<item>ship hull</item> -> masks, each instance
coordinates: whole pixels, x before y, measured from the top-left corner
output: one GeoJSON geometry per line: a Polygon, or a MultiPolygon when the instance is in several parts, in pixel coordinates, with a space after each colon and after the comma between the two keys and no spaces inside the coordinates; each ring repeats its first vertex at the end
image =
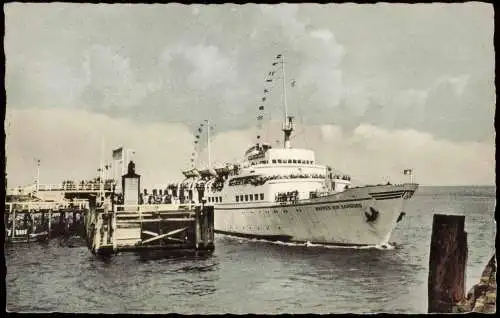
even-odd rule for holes
{"type": "Polygon", "coordinates": [[[274,204],[269,203],[242,205],[221,204],[215,206],[215,233],[251,238],[290,242],[308,242],[312,243],[351,246],[382,245],[387,244],[407,201],[418,187],[415,183],[402,185],[389,185],[373,186],[349,189],[343,192],[314,199],[285,204],[274,204]]]}

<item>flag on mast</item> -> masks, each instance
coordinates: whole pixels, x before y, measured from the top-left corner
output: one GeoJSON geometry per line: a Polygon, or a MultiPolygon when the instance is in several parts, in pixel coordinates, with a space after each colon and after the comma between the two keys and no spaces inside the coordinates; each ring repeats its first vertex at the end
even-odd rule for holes
{"type": "Polygon", "coordinates": [[[116,160],[122,160],[123,156],[123,147],[119,147],[121,148],[118,148],[114,150],[113,149],[112,156],[115,161],[116,160]]]}
{"type": "Polygon", "coordinates": [[[412,173],[412,169],[404,169],[403,172],[404,175],[411,175],[412,173]]]}

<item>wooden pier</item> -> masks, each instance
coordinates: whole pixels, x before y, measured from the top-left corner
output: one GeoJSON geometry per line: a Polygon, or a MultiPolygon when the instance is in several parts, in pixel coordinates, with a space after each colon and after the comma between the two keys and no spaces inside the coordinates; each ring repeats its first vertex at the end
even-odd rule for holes
{"type": "Polygon", "coordinates": [[[56,236],[84,233],[82,233],[84,216],[88,209],[88,202],[84,200],[76,200],[71,202],[22,201],[13,201],[5,203],[4,221],[5,227],[5,241],[7,244],[16,243],[27,243],[37,241],[45,241],[56,236]]]}
{"type": "Polygon", "coordinates": [[[89,249],[95,254],[105,255],[127,251],[150,250],[156,249],[171,250],[180,250],[198,252],[212,252],[214,248],[214,233],[213,226],[214,222],[213,207],[197,205],[162,204],[158,205],[117,205],[111,210],[107,206],[91,208],[88,216],[85,220],[86,237],[89,249]]]}
{"type": "Polygon", "coordinates": [[[85,220],[85,235],[89,249],[95,254],[107,255],[125,251],[156,250],[198,252],[206,252],[211,253],[214,249],[214,211],[212,206],[208,207],[201,204],[182,204],[178,203],[162,204],[140,204],[140,176],[135,173],[135,165],[130,161],[127,174],[122,176],[122,186],[123,192],[119,196],[123,201],[119,204],[114,203],[117,196],[113,192],[109,201],[101,201],[91,200],[89,212],[85,220]]]}

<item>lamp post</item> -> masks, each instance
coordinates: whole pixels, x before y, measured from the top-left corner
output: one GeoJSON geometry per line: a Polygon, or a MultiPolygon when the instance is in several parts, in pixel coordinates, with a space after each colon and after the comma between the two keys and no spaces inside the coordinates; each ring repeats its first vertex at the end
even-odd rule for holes
{"type": "Polygon", "coordinates": [[[35,182],[35,190],[37,194],[39,190],[39,186],[40,170],[40,159],[35,159],[37,162],[37,170],[35,182]]]}

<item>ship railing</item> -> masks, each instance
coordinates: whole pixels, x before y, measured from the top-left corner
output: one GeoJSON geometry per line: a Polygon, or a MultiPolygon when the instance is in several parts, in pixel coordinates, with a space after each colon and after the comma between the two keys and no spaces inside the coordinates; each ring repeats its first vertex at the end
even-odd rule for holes
{"type": "Polygon", "coordinates": [[[197,204],[192,203],[182,204],[173,203],[168,204],[138,204],[134,205],[130,204],[120,205],[114,205],[114,211],[118,212],[129,213],[140,213],[138,214],[164,211],[180,211],[178,210],[192,211],[197,204]]]}
{"type": "Polygon", "coordinates": [[[42,184],[38,185],[38,190],[41,191],[53,191],[62,190],[62,186],[59,184],[42,184]]]}

